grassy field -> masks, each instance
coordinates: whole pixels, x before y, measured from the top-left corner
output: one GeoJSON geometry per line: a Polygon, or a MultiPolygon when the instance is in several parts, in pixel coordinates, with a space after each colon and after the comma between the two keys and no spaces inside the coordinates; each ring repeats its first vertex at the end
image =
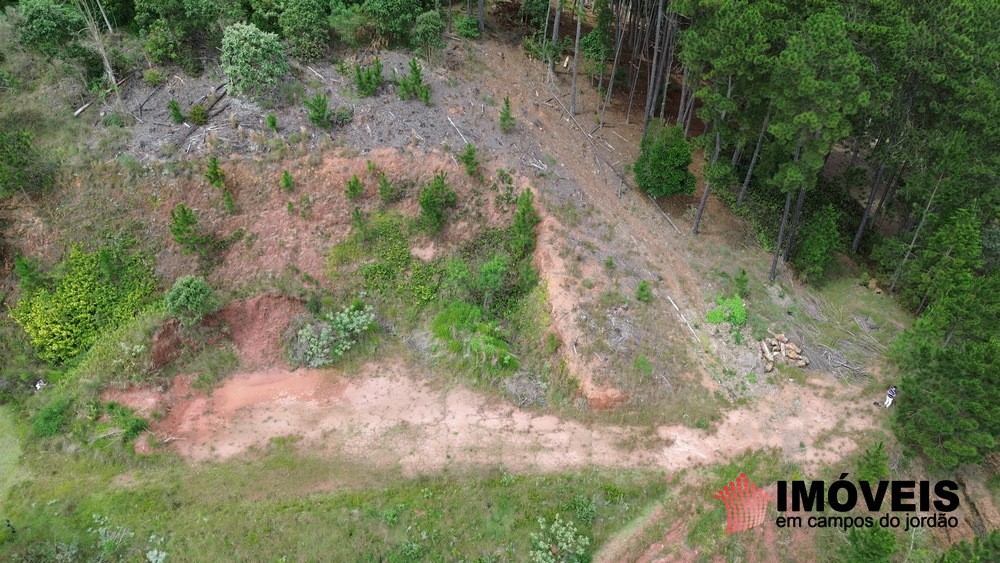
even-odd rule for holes
{"type": "Polygon", "coordinates": [[[5,497],[8,491],[13,485],[27,477],[27,472],[19,466],[18,462],[21,455],[21,446],[18,434],[15,416],[7,407],[0,407],[0,500],[5,497]]]}
{"type": "Polygon", "coordinates": [[[37,479],[14,488],[3,513],[19,529],[15,537],[0,531],[0,559],[45,559],[67,554],[116,560],[134,559],[151,550],[166,552],[171,560],[484,560],[527,560],[532,533],[540,531],[538,518],[572,520],[594,548],[664,495],[666,484],[662,474],[594,471],[546,475],[515,475],[498,468],[471,469],[428,477],[407,478],[395,473],[372,472],[363,461],[300,456],[288,442],[276,442],[256,459],[190,468],[172,457],[138,458],[116,447],[102,450],[28,452],[26,462],[39,470],[37,479]]]}

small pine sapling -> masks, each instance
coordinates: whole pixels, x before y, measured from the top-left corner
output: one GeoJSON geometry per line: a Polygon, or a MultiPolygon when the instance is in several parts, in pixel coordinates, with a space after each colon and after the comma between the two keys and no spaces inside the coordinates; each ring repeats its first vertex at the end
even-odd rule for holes
{"type": "Polygon", "coordinates": [[[168,103],[168,108],[172,122],[176,124],[180,124],[185,121],[185,117],[183,113],[180,108],[179,104],[176,99],[171,99],[168,103]]]}
{"type": "Polygon", "coordinates": [[[640,302],[647,303],[652,300],[652,293],[649,282],[645,280],[639,282],[637,287],[635,296],[636,300],[640,302]]]}
{"type": "Polygon", "coordinates": [[[308,117],[311,122],[318,127],[323,128],[328,128],[332,126],[332,121],[328,104],[328,97],[322,93],[317,93],[314,97],[305,99],[304,104],[309,113],[308,117]]]}
{"type": "Polygon", "coordinates": [[[478,151],[476,146],[470,143],[465,146],[463,152],[459,155],[458,159],[465,167],[467,174],[482,181],[483,176],[480,170],[480,161],[478,157],[478,151]]]}
{"type": "Polygon", "coordinates": [[[225,190],[223,197],[223,204],[227,212],[231,215],[237,214],[238,210],[235,198],[230,190],[225,190]]]}
{"type": "Polygon", "coordinates": [[[458,201],[457,195],[448,184],[445,173],[438,173],[428,185],[421,190],[418,198],[418,202],[421,208],[421,218],[426,228],[432,233],[436,233],[442,230],[446,221],[446,212],[448,208],[456,207],[458,201]]]}
{"type": "Polygon", "coordinates": [[[204,239],[198,232],[198,222],[194,211],[187,207],[183,203],[179,203],[171,212],[171,221],[170,230],[175,242],[183,248],[185,252],[190,253],[196,252],[204,239]]]}
{"type": "Polygon", "coordinates": [[[278,129],[277,116],[273,114],[267,114],[266,120],[267,128],[273,132],[277,133],[278,129]]]}
{"type": "Polygon", "coordinates": [[[205,175],[205,177],[212,186],[219,188],[225,187],[225,173],[221,168],[218,158],[214,156],[210,158],[205,175]]]}
{"type": "Polygon", "coordinates": [[[362,194],[363,190],[363,186],[360,179],[357,175],[353,175],[350,179],[345,190],[346,197],[350,200],[357,200],[362,194]]]}
{"type": "Polygon", "coordinates": [[[509,95],[504,100],[504,104],[500,114],[499,122],[499,126],[502,132],[508,133],[514,130],[516,126],[516,121],[512,114],[510,104],[509,95]]]}
{"type": "Polygon", "coordinates": [[[287,192],[291,192],[294,191],[294,181],[292,176],[290,172],[286,170],[282,174],[280,182],[280,185],[283,190],[287,192]]]}
{"type": "Polygon", "coordinates": [[[392,182],[388,178],[383,172],[379,177],[378,186],[378,195],[381,201],[385,204],[390,204],[402,199],[405,194],[405,191],[403,187],[392,182]]]}
{"type": "Polygon", "coordinates": [[[362,97],[367,97],[375,95],[379,87],[383,84],[385,80],[382,74],[382,64],[379,58],[375,57],[371,65],[367,66],[359,65],[355,67],[355,85],[359,95],[362,97]]]}
{"type": "Polygon", "coordinates": [[[416,58],[412,58],[409,64],[410,74],[399,80],[399,93],[400,99],[405,100],[413,98],[419,99],[427,105],[431,105],[429,85],[423,82],[421,66],[416,58]]]}

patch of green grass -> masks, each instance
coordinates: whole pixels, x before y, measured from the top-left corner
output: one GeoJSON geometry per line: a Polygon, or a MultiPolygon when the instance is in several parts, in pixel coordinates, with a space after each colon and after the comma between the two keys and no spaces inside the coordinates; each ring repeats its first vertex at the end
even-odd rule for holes
{"type": "Polygon", "coordinates": [[[41,452],[32,455],[31,463],[47,470],[11,497],[4,513],[20,531],[15,538],[0,546],[0,558],[29,558],[52,545],[78,543],[79,555],[87,560],[100,554],[96,533],[90,532],[95,514],[107,519],[107,526],[131,532],[117,552],[121,560],[141,559],[152,534],[166,538],[158,548],[177,560],[279,560],[284,557],[309,560],[402,560],[409,556],[432,560],[523,560],[528,556],[530,536],[537,528],[537,518],[573,520],[581,534],[591,539],[588,555],[665,492],[665,484],[661,474],[624,471],[593,471],[524,476],[490,468],[414,478],[339,459],[305,457],[294,452],[294,440],[276,440],[264,457],[253,461],[232,461],[197,468],[197,479],[190,468],[170,457],[142,458],[98,452],[83,457],[41,452]],[[116,476],[126,474],[129,486],[118,485],[116,476]]]}
{"type": "Polygon", "coordinates": [[[213,388],[223,379],[234,372],[239,366],[239,360],[235,352],[230,346],[208,346],[203,349],[184,365],[183,372],[197,375],[192,384],[193,387],[203,390],[208,390],[213,388]]]}
{"type": "Polygon", "coordinates": [[[8,407],[0,406],[0,500],[6,497],[8,490],[17,483],[27,477],[28,473],[20,466],[19,462],[22,452],[15,416],[8,407]]]}

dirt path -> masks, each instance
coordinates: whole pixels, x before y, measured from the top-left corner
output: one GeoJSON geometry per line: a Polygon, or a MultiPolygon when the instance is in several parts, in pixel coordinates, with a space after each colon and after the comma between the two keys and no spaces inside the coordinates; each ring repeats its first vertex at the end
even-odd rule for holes
{"type": "Polygon", "coordinates": [[[368,364],[349,378],[335,371],[295,370],[279,367],[232,376],[209,396],[191,389],[188,377],[178,377],[169,391],[153,392],[148,389],[112,392],[106,397],[127,404],[147,415],[157,409],[167,414],[152,427],[159,442],[170,442],[182,456],[194,462],[223,460],[265,447],[272,438],[296,436],[309,451],[361,457],[379,466],[399,465],[407,475],[434,472],[453,464],[502,465],[518,471],[556,471],[587,467],[656,468],[671,470],[721,461],[748,448],[774,447],[783,451],[788,457],[807,467],[836,460],[853,450],[851,434],[871,426],[874,412],[860,408],[837,430],[843,412],[838,411],[839,393],[831,399],[791,384],[754,407],[732,410],[714,433],[677,426],[655,427],[655,446],[630,449],[626,446],[635,435],[649,435],[649,428],[588,424],[523,410],[462,387],[438,390],[417,378],[416,368],[397,361],[368,364]],[[823,438],[836,428],[838,437],[829,441],[823,438]]]}

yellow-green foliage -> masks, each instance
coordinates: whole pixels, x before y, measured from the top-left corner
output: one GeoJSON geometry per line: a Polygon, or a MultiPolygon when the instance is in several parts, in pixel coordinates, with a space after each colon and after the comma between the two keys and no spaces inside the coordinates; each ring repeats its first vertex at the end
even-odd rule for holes
{"type": "Polygon", "coordinates": [[[60,364],[86,350],[98,337],[101,331],[114,327],[131,318],[154,289],[153,276],[142,257],[117,250],[106,250],[90,253],[73,248],[57,270],[58,274],[51,288],[41,288],[21,298],[10,314],[25,329],[41,359],[60,364]]]}

